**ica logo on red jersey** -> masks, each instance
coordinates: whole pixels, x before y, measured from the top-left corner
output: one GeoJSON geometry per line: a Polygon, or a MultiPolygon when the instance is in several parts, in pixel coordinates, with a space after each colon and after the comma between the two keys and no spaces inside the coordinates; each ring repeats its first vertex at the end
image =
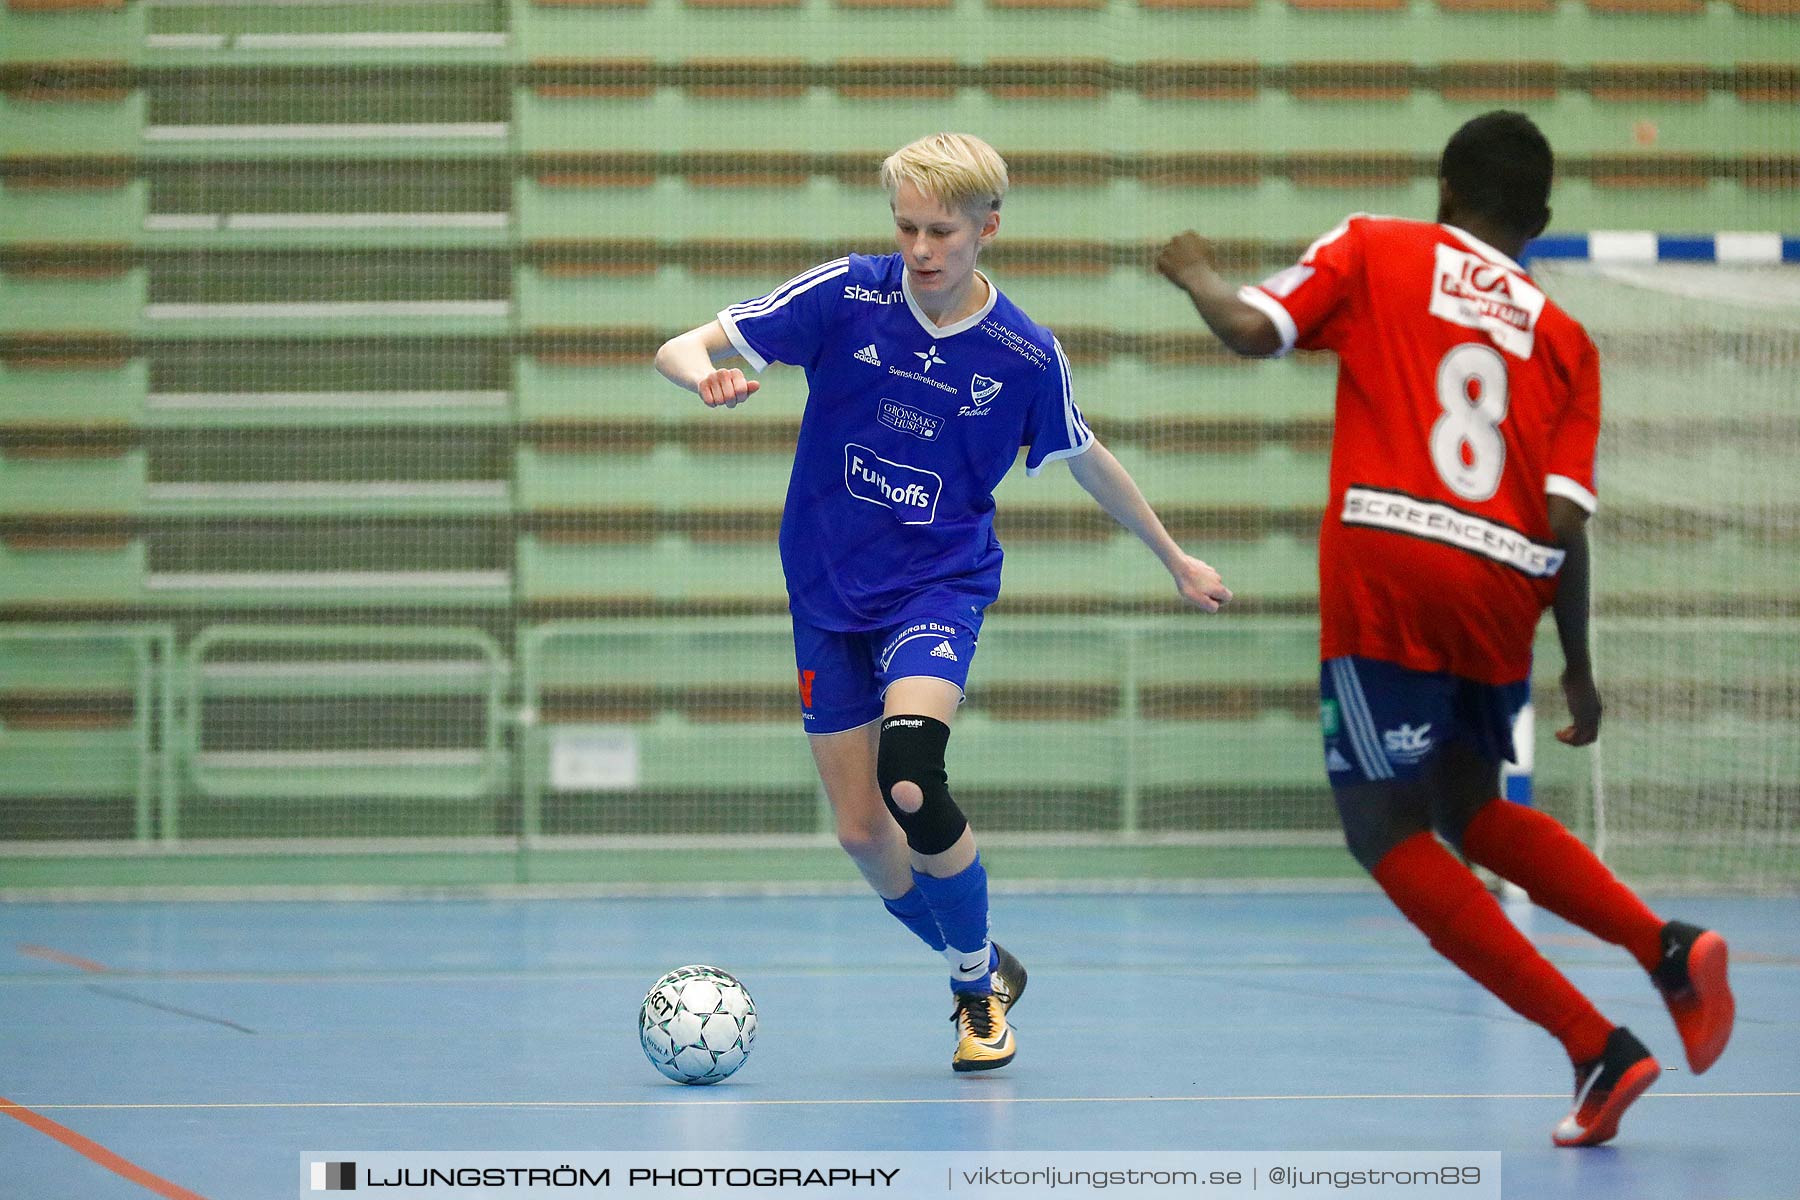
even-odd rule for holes
{"type": "Polygon", "coordinates": [[[1532,356],[1535,326],[1545,304],[1545,295],[1522,276],[1477,255],[1442,243],[1436,245],[1436,259],[1429,313],[1454,324],[1483,331],[1500,348],[1524,359],[1532,356]]]}

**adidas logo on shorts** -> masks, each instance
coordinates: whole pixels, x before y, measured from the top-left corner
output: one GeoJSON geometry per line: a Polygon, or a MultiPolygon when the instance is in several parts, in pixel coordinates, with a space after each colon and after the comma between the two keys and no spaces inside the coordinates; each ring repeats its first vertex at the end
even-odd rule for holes
{"type": "Polygon", "coordinates": [[[882,365],[878,355],[876,345],[872,343],[862,349],[855,352],[853,357],[870,365],[878,366],[882,365]]]}
{"type": "Polygon", "coordinates": [[[943,658],[952,661],[959,661],[948,641],[946,640],[940,642],[930,653],[931,657],[943,658]]]}

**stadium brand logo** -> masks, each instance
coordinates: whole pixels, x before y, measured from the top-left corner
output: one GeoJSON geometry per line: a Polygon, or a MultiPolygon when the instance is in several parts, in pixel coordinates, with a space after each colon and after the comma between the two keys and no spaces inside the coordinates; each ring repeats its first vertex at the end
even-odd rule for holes
{"type": "Polygon", "coordinates": [[[878,367],[882,365],[875,343],[870,343],[869,345],[855,352],[853,357],[862,362],[878,367]]]}
{"type": "Polygon", "coordinates": [[[878,418],[882,424],[901,432],[929,441],[937,440],[943,426],[944,419],[889,399],[883,398],[880,402],[878,418]]]}
{"type": "Polygon", "coordinates": [[[892,509],[900,514],[900,524],[923,525],[932,523],[942,484],[942,477],[933,472],[883,458],[867,447],[851,443],[845,446],[845,480],[847,489],[858,499],[892,509]]]}
{"type": "Polygon", "coordinates": [[[878,292],[859,285],[845,285],[842,297],[847,300],[884,305],[899,303],[905,298],[900,290],[878,292]]]}
{"type": "Polygon", "coordinates": [[[1383,742],[1389,757],[1402,762],[1416,762],[1423,758],[1430,747],[1429,735],[1432,727],[1430,723],[1414,726],[1404,723],[1397,728],[1383,732],[1383,742]]]}
{"type": "Polygon", "coordinates": [[[972,374],[970,390],[973,404],[962,406],[959,410],[958,416],[986,416],[991,410],[990,405],[1003,387],[1003,382],[978,374],[972,374]]]}
{"type": "Polygon", "coordinates": [[[356,1162],[312,1162],[310,1166],[310,1191],[333,1191],[356,1190],[356,1162]]]}
{"type": "Polygon", "coordinates": [[[1436,248],[1435,274],[1429,307],[1430,314],[1463,327],[1477,329],[1487,334],[1499,347],[1521,358],[1530,358],[1534,343],[1534,330],[1546,300],[1544,293],[1520,276],[1477,255],[1440,243],[1436,248]]]}

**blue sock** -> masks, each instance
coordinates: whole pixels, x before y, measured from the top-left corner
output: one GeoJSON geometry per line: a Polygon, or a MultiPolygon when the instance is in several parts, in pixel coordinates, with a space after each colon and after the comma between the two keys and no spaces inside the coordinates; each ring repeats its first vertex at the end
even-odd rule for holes
{"type": "Polygon", "coordinates": [[[946,942],[920,888],[915,886],[896,899],[882,899],[887,910],[934,951],[941,952],[946,948],[946,942]]]}
{"type": "Polygon", "coordinates": [[[936,878],[914,871],[913,878],[929,907],[946,942],[945,956],[952,964],[951,988],[958,991],[990,992],[992,951],[988,939],[989,903],[986,871],[978,855],[970,866],[956,875],[946,878],[936,878]],[[972,970],[963,970],[963,963],[980,954],[980,963],[972,970]]]}

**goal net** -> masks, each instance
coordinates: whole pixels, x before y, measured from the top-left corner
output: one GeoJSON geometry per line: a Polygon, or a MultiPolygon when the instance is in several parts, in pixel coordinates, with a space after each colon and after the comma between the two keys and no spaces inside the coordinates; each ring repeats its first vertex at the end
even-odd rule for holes
{"type": "MultiPolygon", "coordinates": [[[[1583,832],[1624,875],[1730,887],[1791,887],[1800,876],[1800,746],[1790,729],[1800,685],[1800,625],[1795,586],[1800,577],[1800,416],[1791,384],[1800,361],[1800,269],[1775,263],[1539,261],[1535,273],[1551,295],[1588,326],[1602,354],[1604,415],[1600,462],[1601,508],[1595,520],[1595,652],[1607,711],[1601,740],[1584,781],[1549,744],[1537,759],[1546,776],[1578,796],[1583,832]]],[[[1555,695],[1554,677],[1545,677],[1539,695],[1555,695]]]]}

